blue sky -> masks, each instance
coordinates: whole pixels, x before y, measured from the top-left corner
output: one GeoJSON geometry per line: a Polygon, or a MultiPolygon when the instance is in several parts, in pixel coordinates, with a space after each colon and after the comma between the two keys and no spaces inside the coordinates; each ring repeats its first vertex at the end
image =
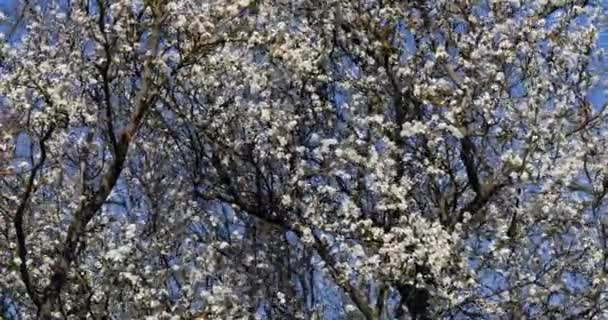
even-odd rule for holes
{"type": "Polygon", "coordinates": [[[10,9],[14,8],[16,1],[17,0],[0,0],[0,8],[8,14],[9,13],[5,11],[9,11],[10,13],[10,9]],[[6,10],[7,9],[9,10],[6,10]]]}

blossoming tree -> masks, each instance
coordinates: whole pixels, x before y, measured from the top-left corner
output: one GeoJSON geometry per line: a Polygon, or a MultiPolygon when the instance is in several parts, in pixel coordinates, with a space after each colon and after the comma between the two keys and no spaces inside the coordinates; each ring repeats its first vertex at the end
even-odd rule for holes
{"type": "Polygon", "coordinates": [[[604,56],[596,46],[603,10],[600,1],[564,0],[505,1],[277,0],[113,0],[27,1],[5,17],[6,32],[0,48],[0,93],[2,97],[0,149],[0,315],[17,319],[494,319],[600,319],[608,317],[608,241],[606,211],[608,148],[606,108],[601,102],[604,56]]]}

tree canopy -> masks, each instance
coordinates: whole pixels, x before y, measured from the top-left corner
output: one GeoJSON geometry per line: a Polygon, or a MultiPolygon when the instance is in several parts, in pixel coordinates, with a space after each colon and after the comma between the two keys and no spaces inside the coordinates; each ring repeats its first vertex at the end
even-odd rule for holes
{"type": "Polygon", "coordinates": [[[0,54],[0,317],[11,319],[496,319],[608,319],[608,121],[604,96],[606,60],[596,41],[606,13],[601,1],[565,0],[238,0],[29,0],[4,13],[0,54]]]}

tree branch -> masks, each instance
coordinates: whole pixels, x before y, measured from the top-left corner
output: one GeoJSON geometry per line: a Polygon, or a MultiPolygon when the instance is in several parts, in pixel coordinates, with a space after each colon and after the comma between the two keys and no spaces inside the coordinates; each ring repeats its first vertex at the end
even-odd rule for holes
{"type": "Polygon", "coordinates": [[[31,281],[30,275],[27,266],[27,254],[28,254],[25,231],[23,227],[24,221],[24,215],[34,189],[35,178],[46,160],[46,147],[45,145],[55,129],[54,125],[51,126],[39,141],[40,154],[40,158],[37,164],[32,168],[23,194],[22,195],[17,209],[13,221],[17,239],[17,250],[20,261],[19,269],[21,278],[25,285],[27,293],[37,307],[40,308],[40,300],[38,295],[35,291],[31,281]]]}
{"type": "Polygon", "coordinates": [[[149,44],[154,53],[145,64],[142,85],[135,98],[135,110],[132,114],[129,123],[120,135],[113,160],[103,178],[99,189],[95,194],[89,195],[76,212],[67,232],[67,236],[60,251],[61,255],[56,260],[50,280],[50,284],[45,288],[42,298],[42,319],[52,319],[51,314],[56,307],[55,303],[66,282],[70,265],[76,257],[76,248],[83,234],[88,223],[100,209],[116,184],[124,165],[131,140],[136,134],[144,117],[155,101],[155,97],[152,93],[152,60],[157,54],[160,29],[159,23],[155,23],[155,27],[152,33],[149,44]]]}

